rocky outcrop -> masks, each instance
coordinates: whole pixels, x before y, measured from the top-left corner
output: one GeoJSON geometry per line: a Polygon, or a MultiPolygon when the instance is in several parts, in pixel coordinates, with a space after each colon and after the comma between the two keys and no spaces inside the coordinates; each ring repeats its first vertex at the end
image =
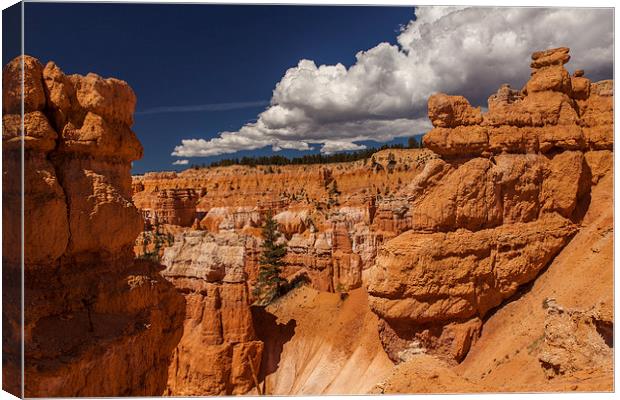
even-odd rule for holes
{"type": "Polygon", "coordinates": [[[610,82],[592,83],[579,73],[572,78],[562,65],[569,59],[568,49],[562,48],[533,54],[532,75],[523,91],[514,91],[505,85],[489,99],[489,111],[483,114],[460,96],[434,95],[429,99],[429,117],[435,127],[423,139],[426,146],[442,156],[427,163],[424,170],[399,193],[409,197],[402,214],[410,215],[410,229],[389,241],[382,247],[366,279],[371,309],[381,317],[381,338],[392,360],[402,361],[414,353],[427,352],[443,356],[449,361],[461,361],[478,336],[485,316],[539,274],[573,237],[589,204],[591,188],[602,168],[613,144],[607,133],[612,130],[613,101],[610,82]]]}
{"type": "Polygon", "coordinates": [[[474,109],[462,96],[433,95],[429,100],[429,116],[435,127],[424,138],[424,146],[445,157],[454,157],[488,155],[506,153],[550,153],[565,150],[611,150],[613,146],[613,81],[604,81],[593,83],[580,71],[572,78],[563,66],[570,58],[567,47],[532,54],[532,76],[521,91],[512,90],[508,85],[502,86],[488,101],[488,112],[481,115],[479,109],[474,109]]]}
{"type": "Polygon", "coordinates": [[[518,287],[534,278],[538,273],[566,243],[576,229],[571,222],[555,214],[530,223],[506,224],[494,229],[484,229],[473,232],[463,231],[444,233],[421,233],[409,231],[388,242],[380,251],[375,264],[386,268],[373,268],[372,277],[369,281],[369,293],[375,297],[372,302],[373,310],[388,321],[415,321],[420,324],[468,319],[475,316],[483,316],[504,299],[515,293],[518,287]]]}
{"type": "MultiPolygon", "coordinates": [[[[20,124],[20,66],[23,60],[24,110],[24,276],[25,300],[24,323],[25,361],[25,396],[103,396],[160,395],[165,387],[167,370],[171,355],[181,336],[183,299],[158,273],[162,266],[145,261],[135,261],[131,247],[142,226],[142,219],[131,201],[130,163],[142,157],[142,147],[131,129],[136,98],[128,84],[114,78],[104,79],[95,74],[66,76],[52,61],[44,67],[33,57],[25,56],[12,61],[4,68],[3,145],[3,272],[7,278],[4,288],[13,291],[19,282],[20,258],[20,239],[14,228],[19,225],[20,195],[20,144],[22,139],[20,124]]],[[[5,308],[4,319],[8,340],[17,338],[19,326],[17,303],[5,308]]],[[[17,347],[9,347],[4,369],[17,368],[17,347]]]]}
{"type": "Polygon", "coordinates": [[[263,342],[257,339],[252,322],[246,270],[254,270],[256,239],[231,232],[214,234],[204,231],[190,231],[176,235],[173,246],[165,249],[162,261],[166,268],[162,273],[183,295],[187,303],[183,336],[175,351],[169,370],[166,394],[175,396],[192,395],[226,395],[248,393],[255,385],[253,371],[258,374],[263,346],[263,342]]]}
{"type": "Polygon", "coordinates": [[[200,197],[201,193],[191,188],[186,189],[163,189],[148,193],[141,191],[133,194],[133,199],[136,207],[141,210],[146,225],[145,230],[151,230],[151,227],[162,224],[179,225],[177,226],[188,227],[192,225],[197,217],[196,210],[196,205],[200,197]]]}
{"type": "Polygon", "coordinates": [[[612,373],[613,351],[613,313],[610,307],[603,304],[598,304],[591,309],[586,311],[565,309],[556,303],[554,299],[546,299],[543,305],[547,310],[547,316],[545,322],[544,341],[538,351],[538,357],[547,378],[552,379],[558,376],[574,374],[586,370],[603,370],[612,373]]]}
{"type": "Polygon", "coordinates": [[[572,218],[577,208],[579,200],[588,193],[590,183],[588,166],[583,153],[576,151],[569,151],[547,156],[538,154],[519,155],[515,154],[502,154],[491,158],[474,158],[458,164],[436,159],[407,189],[411,191],[412,227],[415,231],[446,232],[462,228],[472,231],[499,226],[503,224],[534,221],[542,214],[556,212],[566,218],[572,218]]]}

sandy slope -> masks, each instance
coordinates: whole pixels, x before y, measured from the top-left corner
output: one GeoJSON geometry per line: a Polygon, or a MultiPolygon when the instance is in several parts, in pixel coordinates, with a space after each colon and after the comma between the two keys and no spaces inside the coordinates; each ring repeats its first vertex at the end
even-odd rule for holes
{"type": "Polygon", "coordinates": [[[319,292],[309,287],[300,287],[267,307],[266,314],[257,315],[256,329],[259,336],[266,343],[260,375],[266,375],[266,393],[282,395],[289,394],[353,394],[366,393],[394,367],[381,347],[377,331],[377,317],[368,309],[367,296],[363,289],[352,290],[347,298],[341,299],[339,294],[319,292]],[[274,333],[274,323],[278,327],[274,333]]]}

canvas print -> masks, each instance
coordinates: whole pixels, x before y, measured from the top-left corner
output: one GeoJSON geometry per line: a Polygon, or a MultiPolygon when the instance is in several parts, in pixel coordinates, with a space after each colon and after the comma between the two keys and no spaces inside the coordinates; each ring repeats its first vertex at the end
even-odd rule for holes
{"type": "Polygon", "coordinates": [[[19,397],[279,395],[613,391],[613,279],[614,9],[600,8],[262,5],[24,2],[3,10],[2,139],[3,389],[19,397]]]}

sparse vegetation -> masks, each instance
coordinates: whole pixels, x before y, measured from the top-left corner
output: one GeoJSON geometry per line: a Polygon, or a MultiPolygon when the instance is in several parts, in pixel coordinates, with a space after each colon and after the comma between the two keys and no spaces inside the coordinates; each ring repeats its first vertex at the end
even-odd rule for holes
{"type": "Polygon", "coordinates": [[[287,249],[285,243],[277,243],[281,235],[277,228],[277,223],[271,211],[269,211],[262,230],[263,241],[262,246],[262,253],[259,259],[259,271],[256,285],[253,291],[253,295],[257,298],[255,305],[266,306],[283,293],[280,292],[286,281],[280,276],[283,263],[282,259],[286,255],[287,249]]]}
{"type": "Polygon", "coordinates": [[[160,253],[163,246],[170,247],[174,242],[174,236],[170,233],[164,233],[160,224],[156,223],[153,227],[153,231],[144,231],[142,235],[142,254],[137,258],[160,262],[160,253]],[[152,242],[153,246],[152,250],[149,250],[149,246],[152,242]]]}
{"type": "Polygon", "coordinates": [[[327,204],[328,208],[339,205],[338,197],[341,193],[338,188],[336,180],[333,180],[328,189],[328,199],[327,204]]]}
{"type": "MultiPolygon", "coordinates": [[[[388,149],[403,149],[407,147],[402,144],[395,144],[391,145],[386,145],[349,152],[344,152],[326,155],[322,154],[314,154],[291,158],[278,155],[254,157],[230,158],[212,162],[208,165],[204,163],[200,165],[192,164],[189,168],[196,169],[215,167],[222,167],[234,165],[241,165],[253,167],[258,166],[273,166],[315,164],[322,164],[348,162],[360,160],[366,160],[372,156],[375,152],[388,149]]],[[[421,142],[414,137],[410,137],[408,144],[408,148],[421,148],[421,142]]],[[[274,173],[274,169],[268,169],[268,173],[274,173]]]]}

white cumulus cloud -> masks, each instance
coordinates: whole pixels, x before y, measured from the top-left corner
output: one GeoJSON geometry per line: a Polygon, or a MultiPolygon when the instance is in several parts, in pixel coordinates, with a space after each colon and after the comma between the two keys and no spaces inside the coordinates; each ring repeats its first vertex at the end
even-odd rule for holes
{"type": "Polygon", "coordinates": [[[314,144],[319,144],[323,153],[364,148],[358,141],[371,140],[380,142],[424,132],[431,127],[426,115],[426,101],[431,94],[439,91],[467,96],[473,104],[485,106],[487,97],[503,83],[509,83],[516,87],[523,85],[529,75],[530,56],[533,51],[562,46],[571,47],[572,60],[568,69],[586,69],[586,76],[596,79],[611,78],[613,66],[613,9],[541,8],[494,8],[420,7],[415,10],[416,18],[403,28],[397,39],[398,44],[381,43],[371,49],[356,53],[356,63],[347,69],[343,64],[317,66],[312,60],[300,60],[297,66],[289,69],[275,87],[269,107],[259,115],[256,122],[250,123],[233,132],[222,132],[212,139],[185,139],[171,154],[181,157],[211,156],[271,146],[273,150],[287,149],[308,150],[314,144]]]}
{"type": "Polygon", "coordinates": [[[321,149],[321,153],[327,154],[331,154],[337,152],[342,151],[361,150],[366,148],[366,146],[347,141],[338,141],[328,140],[324,142],[324,143],[321,149]]]}
{"type": "Polygon", "coordinates": [[[189,160],[185,159],[180,159],[182,160],[177,160],[172,163],[172,165],[187,165],[189,162],[189,160]]]}

